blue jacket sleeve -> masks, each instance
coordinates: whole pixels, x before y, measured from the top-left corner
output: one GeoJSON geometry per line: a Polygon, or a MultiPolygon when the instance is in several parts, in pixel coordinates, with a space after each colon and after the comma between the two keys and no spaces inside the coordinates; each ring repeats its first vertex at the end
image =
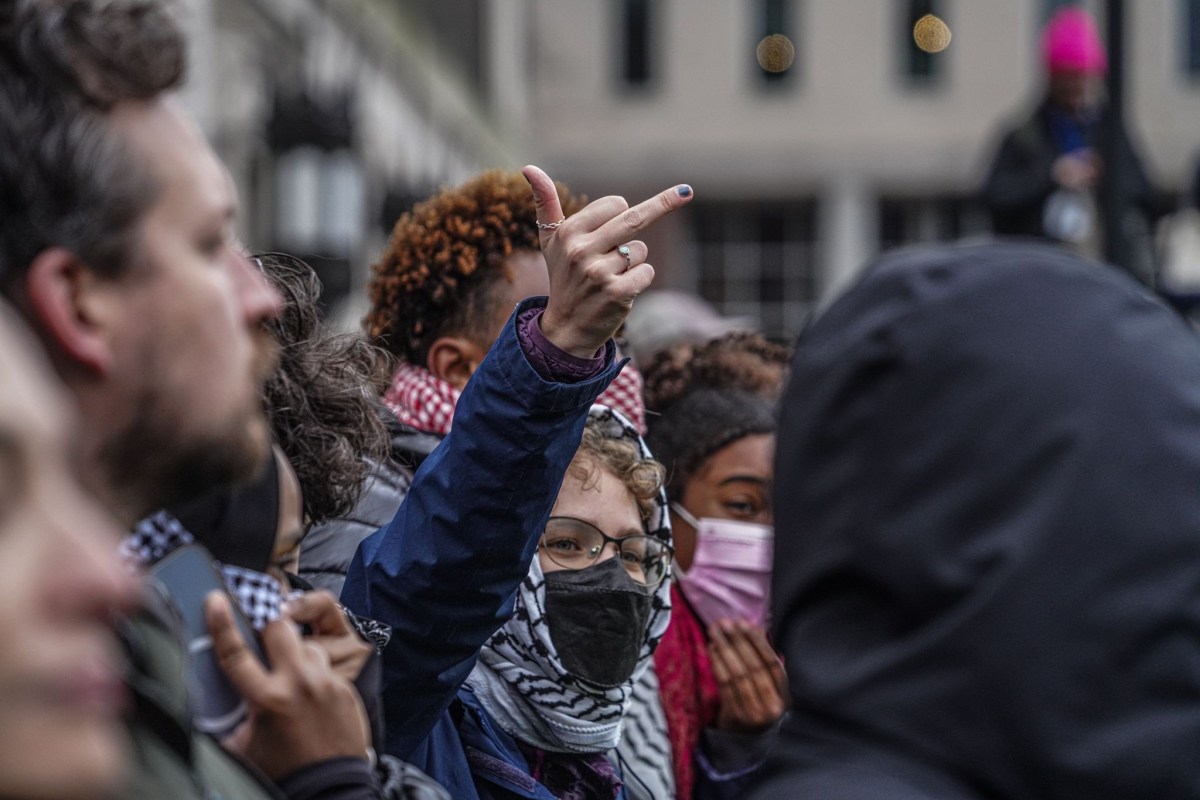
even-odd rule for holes
{"type": "Polygon", "coordinates": [[[567,468],[578,447],[589,407],[620,370],[611,341],[606,348],[605,369],[596,377],[573,384],[552,383],[539,376],[522,351],[515,329],[516,315],[539,299],[521,304],[466,387],[457,404],[451,433],[420,467],[404,501],[392,522],[363,542],[350,565],[341,600],[353,611],[393,626],[393,636],[384,653],[383,703],[386,721],[385,751],[403,759],[426,737],[472,669],[482,644],[513,614],[515,590],[525,576],[567,468]]]}

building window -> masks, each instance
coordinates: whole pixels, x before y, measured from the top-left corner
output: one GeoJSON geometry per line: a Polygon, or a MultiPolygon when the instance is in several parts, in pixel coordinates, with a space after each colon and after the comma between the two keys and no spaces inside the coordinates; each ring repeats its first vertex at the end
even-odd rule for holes
{"type": "Polygon", "coordinates": [[[901,63],[902,73],[909,84],[916,86],[929,86],[938,83],[941,78],[945,57],[944,53],[928,52],[917,46],[914,30],[918,21],[927,15],[944,16],[943,3],[932,0],[901,0],[903,9],[900,21],[901,63]]]}
{"type": "Polygon", "coordinates": [[[759,20],[754,29],[756,33],[755,52],[758,63],[758,75],[762,84],[768,88],[784,87],[795,81],[797,51],[793,35],[794,26],[795,0],[759,0],[759,20]]]}
{"type": "Polygon", "coordinates": [[[759,320],[765,335],[790,339],[797,334],[816,298],[817,287],[815,275],[816,203],[810,199],[770,203],[713,203],[692,205],[696,234],[697,292],[724,314],[732,316],[749,316],[759,320]]]}
{"type": "Polygon", "coordinates": [[[1037,20],[1039,24],[1038,33],[1046,22],[1058,11],[1062,8],[1076,6],[1081,7],[1088,11],[1096,22],[1099,31],[1103,36],[1104,26],[1104,21],[1106,17],[1107,3],[1101,0],[1041,0],[1041,15],[1037,20]]]}
{"type": "Polygon", "coordinates": [[[274,206],[274,229],[270,240],[272,249],[292,253],[307,260],[316,271],[324,288],[323,303],[333,304],[347,295],[351,283],[350,260],[358,254],[364,232],[366,184],[356,151],[351,97],[344,93],[324,97],[278,90],[273,111],[267,125],[266,137],[270,148],[274,206]]]}
{"type": "Polygon", "coordinates": [[[989,229],[989,221],[985,212],[974,199],[953,195],[936,195],[923,197],[884,197],[879,201],[880,218],[879,230],[881,251],[913,244],[953,241],[966,237],[985,235],[989,229]]]}
{"type": "Polygon", "coordinates": [[[1079,0],[1042,0],[1042,23],[1048,21],[1059,9],[1070,6],[1074,6],[1085,5],[1079,0]]]}
{"type": "Polygon", "coordinates": [[[651,82],[653,69],[652,59],[653,13],[653,0],[620,0],[620,32],[622,44],[621,81],[624,86],[632,88],[643,88],[651,82]]]}
{"type": "Polygon", "coordinates": [[[1182,29],[1183,39],[1183,68],[1185,76],[1193,80],[1200,80],[1200,0],[1181,0],[1183,21],[1182,29]]]}

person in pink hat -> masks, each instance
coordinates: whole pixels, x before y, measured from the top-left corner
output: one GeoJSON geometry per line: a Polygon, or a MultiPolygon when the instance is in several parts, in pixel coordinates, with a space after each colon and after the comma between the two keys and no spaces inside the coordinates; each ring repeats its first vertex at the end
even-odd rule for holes
{"type": "Polygon", "coordinates": [[[1042,31],[1040,53],[1047,79],[1043,96],[1033,114],[1004,134],[986,181],[983,198],[991,213],[994,233],[1003,236],[1032,236],[1060,242],[1081,253],[1098,258],[1102,255],[1103,234],[1097,200],[1102,182],[1118,181],[1123,236],[1144,245],[1131,249],[1130,263],[1119,264],[1145,282],[1152,281],[1153,269],[1149,236],[1150,220],[1164,211],[1160,195],[1150,182],[1125,129],[1105,110],[1102,81],[1108,69],[1108,56],[1092,16],[1080,6],[1066,6],[1054,14],[1042,31]],[[1098,152],[1099,143],[1110,133],[1115,135],[1121,156],[1113,169],[1103,163],[1098,152]]]}

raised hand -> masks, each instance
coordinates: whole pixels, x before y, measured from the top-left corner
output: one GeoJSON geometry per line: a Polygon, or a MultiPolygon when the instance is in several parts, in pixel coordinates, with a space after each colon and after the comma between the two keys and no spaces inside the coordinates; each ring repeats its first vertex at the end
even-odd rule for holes
{"type": "Polygon", "coordinates": [[[333,671],[328,653],[319,645],[302,639],[289,620],[270,622],[262,631],[262,644],[271,666],[267,668],[247,646],[232,617],[228,599],[215,591],[206,599],[206,621],[219,665],[247,703],[248,720],[221,744],[256,765],[269,778],[276,781],[304,766],[335,757],[366,758],[369,738],[367,717],[352,683],[333,671]]]}
{"type": "Polygon", "coordinates": [[[1093,188],[1099,180],[1101,173],[1101,167],[1099,159],[1090,148],[1081,152],[1065,154],[1057,158],[1052,167],[1052,176],[1054,181],[1065,188],[1073,190],[1085,190],[1093,188]]]}
{"type": "Polygon", "coordinates": [[[720,621],[709,626],[709,652],[720,695],[720,705],[716,725],[718,729],[749,733],[762,731],[776,722],[786,711],[788,704],[785,673],[780,658],[771,647],[760,628],[745,622],[720,621]]]}
{"type": "Polygon", "coordinates": [[[611,196],[600,198],[565,220],[553,181],[537,166],[526,166],[523,173],[532,186],[541,229],[540,242],[549,270],[550,292],[548,306],[541,319],[542,333],[559,348],[582,357],[591,357],[620,327],[638,294],[650,286],[654,276],[653,266],[646,262],[648,250],[637,234],[691,200],[693,193],[688,185],[675,186],[631,208],[623,197],[611,196]],[[628,255],[617,249],[625,245],[628,255]]]}

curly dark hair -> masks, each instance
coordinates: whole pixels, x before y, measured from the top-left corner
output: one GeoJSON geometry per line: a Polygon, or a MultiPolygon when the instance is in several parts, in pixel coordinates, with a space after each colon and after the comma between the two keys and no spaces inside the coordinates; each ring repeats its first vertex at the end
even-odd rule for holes
{"type": "MultiPolygon", "coordinates": [[[[520,173],[496,170],[484,173],[458,187],[448,188],[422,202],[398,219],[387,248],[373,268],[369,294],[372,307],[364,322],[370,340],[411,364],[424,366],[431,344],[439,337],[458,332],[490,346],[491,324],[498,311],[493,287],[498,279],[513,280],[506,260],[521,250],[541,251],[531,187],[520,173]]],[[[564,213],[569,216],[581,208],[586,200],[572,196],[564,185],[556,184],[564,213]]]]}
{"type": "Polygon", "coordinates": [[[279,366],[264,388],[264,400],[275,438],[289,460],[301,484],[305,514],[311,524],[348,515],[358,500],[372,463],[389,457],[389,438],[376,398],[381,394],[391,375],[391,360],[387,353],[371,345],[360,334],[333,334],[320,321],[317,304],[322,288],[315,271],[303,260],[276,252],[257,257],[263,271],[285,299],[281,315],[265,324],[281,350],[279,366]]]}
{"type": "Polygon", "coordinates": [[[158,197],[158,180],[130,149],[124,137],[112,127],[108,114],[123,101],[152,99],[182,84],[186,60],[184,41],[166,0],[6,0],[0,3],[0,220],[0,291],[11,293],[38,252],[57,245],[72,251],[101,275],[117,275],[129,266],[135,223],[158,197]]]}
{"type": "Polygon", "coordinates": [[[791,348],[771,341],[755,332],[735,331],[700,345],[680,344],[658,353],[643,372],[645,404],[648,411],[663,414],[681,398],[695,389],[706,388],[735,390],[759,396],[773,402],[777,401],[782,390],[791,356],[791,348]]]}

